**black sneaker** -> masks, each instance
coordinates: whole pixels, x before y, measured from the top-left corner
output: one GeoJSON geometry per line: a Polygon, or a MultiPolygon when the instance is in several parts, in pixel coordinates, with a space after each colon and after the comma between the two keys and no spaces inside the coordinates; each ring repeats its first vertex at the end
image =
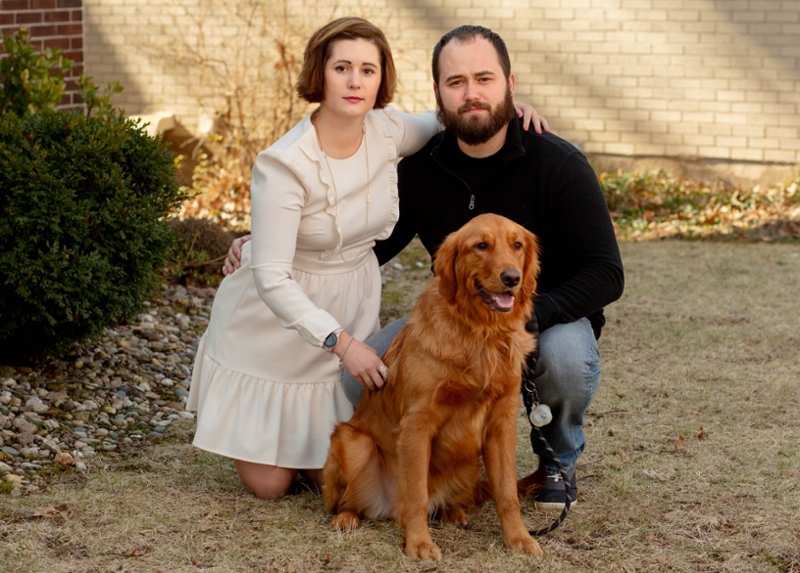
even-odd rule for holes
{"type": "Polygon", "coordinates": [[[564,468],[568,477],[566,490],[564,480],[558,469],[554,467],[546,466],[546,477],[544,486],[534,494],[534,499],[536,510],[563,510],[566,501],[566,491],[569,491],[570,503],[570,507],[574,507],[577,503],[577,490],[575,465],[564,468]]]}

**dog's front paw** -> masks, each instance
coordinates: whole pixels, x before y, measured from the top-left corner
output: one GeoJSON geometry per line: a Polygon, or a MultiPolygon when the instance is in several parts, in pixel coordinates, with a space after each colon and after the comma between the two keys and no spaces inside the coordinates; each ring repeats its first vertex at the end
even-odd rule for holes
{"type": "Polygon", "coordinates": [[[513,549],[535,557],[543,557],[543,552],[538,542],[531,537],[526,531],[525,534],[512,539],[507,539],[507,545],[513,549]]]}
{"type": "Polygon", "coordinates": [[[351,531],[359,527],[360,523],[360,518],[355,512],[349,511],[342,511],[335,516],[331,521],[331,526],[335,529],[346,531],[351,531]]]}
{"type": "Polygon", "coordinates": [[[407,542],[406,543],[405,552],[408,557],[414,558],[418,558],[422,560],[433,560],[437,561],[441,560],[441,551],[437,545],[432,541],[407,542]]]}

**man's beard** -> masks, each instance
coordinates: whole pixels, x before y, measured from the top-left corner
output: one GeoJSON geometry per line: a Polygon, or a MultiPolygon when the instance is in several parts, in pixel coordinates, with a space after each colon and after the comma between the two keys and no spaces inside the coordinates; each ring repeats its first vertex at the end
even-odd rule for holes
{"type": "Polygon", "coordinates": [[[491,105],[485,102],[472,102],[464,104],[456,111],[444,110],[440,95],[436,93],[437,107],[437,119],[444,125],[446,130],[468,145],[479,145],[487,142],[515,117],[516,111],[510,89],[507,89],[505,99],[493,109],[491,105]],[[463,115],[467,111],[475,108],[488,110],[490,115],[486,118],[473,115],[463,115]]]}

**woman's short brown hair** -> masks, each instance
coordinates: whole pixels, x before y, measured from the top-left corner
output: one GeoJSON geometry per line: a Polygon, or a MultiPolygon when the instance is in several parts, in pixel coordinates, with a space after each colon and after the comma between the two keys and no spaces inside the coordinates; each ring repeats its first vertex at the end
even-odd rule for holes
{"type": "Polygon", "coordinates": [[[381,84],[374,107],[376,109],[384,108],[392,100],[396,87],[396,72],[390,48],[387,39],[381,30],[366,20],[355,17],[343,17],[328,23],[313,34],[305,47],[303,64],[296,86],[298,96],[310,103],[318,103],[324,99],[324,66],[330,56],[331,46],[335,41],[344,40],[364,39],[377,46],[381,57],[381,84]]]}

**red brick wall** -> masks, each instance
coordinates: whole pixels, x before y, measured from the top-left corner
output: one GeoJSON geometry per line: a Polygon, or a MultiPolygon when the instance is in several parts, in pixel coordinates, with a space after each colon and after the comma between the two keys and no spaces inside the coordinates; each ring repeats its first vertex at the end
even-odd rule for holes
{"type": "MultiPolygon", "coordinates": [[[[23,26],[30,30],[31,44],[37,52],[50,48],[60,48],[65,57],[75,62],[68,76],[64,78],[66,83],[66,90],[60,107],[65,108],[75,107],[83,102],[77,93],[77,79],[83,71],[84,54],[83,49],[84,34],[83,25],[83,0],[0,0],[0,35],[4,36],[13,33],[23,26]]],[[[0,55],[4,52],[0,44],[0,55]]]]}

